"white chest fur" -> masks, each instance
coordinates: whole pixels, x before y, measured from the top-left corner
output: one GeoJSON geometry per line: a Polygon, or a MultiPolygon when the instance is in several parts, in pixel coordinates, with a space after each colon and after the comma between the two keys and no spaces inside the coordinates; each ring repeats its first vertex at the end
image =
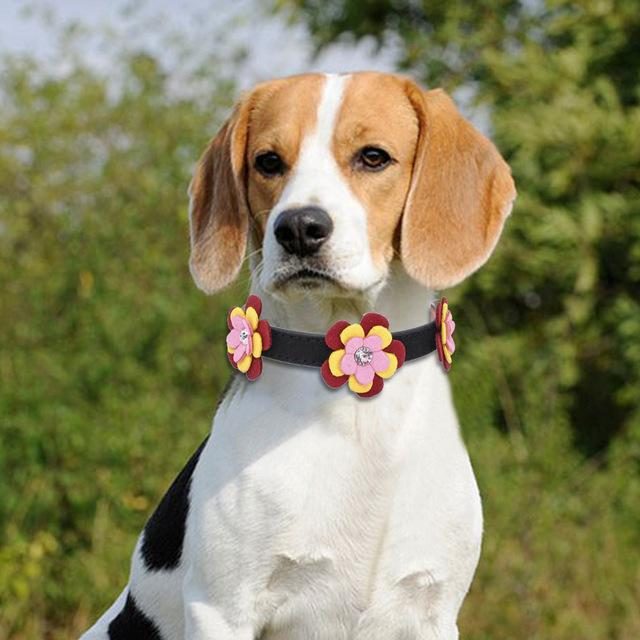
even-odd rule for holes
{"type": "MultiPolygon", "coordinates": [[[[192,474],[185,538],[179,565],[169,570],[150,570],[141,555],[142,536],[134,554],[130,584],[121,597],[83,638],[105,640],[110,622],[122,609],[128,592],[133,595],[140,610],[154,623],[163,640],[286,640],[386,640],[390,638],[456,640],[456,617],[478,561],[482,529],[480,500],[472,469],[460,436],[447,378],[433,354],[403,366],[376,397],[361,400],[343,388],[331,391],[323,384],[318,370],[265,362],[263,375],[253,384],[238,376],[216,414],[211,435],[192,474]]],[[[390,319],[392,331],[427,320],[424,292],[397,272],[375,304],[390,319]]],[[[292,328],[315,331],[328,322],[316,310],[294,313],[300,324],[292,328]]],[[[274,301],[267,298],[263,315],[281,326],[289,321],[274,301]]]]}
{"type": "Polygon", "coordinates": [[[318,371],[267,363],[268,371],[256,384],[238,380],[221,406],[214,423],[212,438],[204,451],[192,484],[191,555],[200,559],[189,575],[212,603],[235,612],[238,626],[245,615],[254,628],[266,628],[264,638],[348,638],[347,632],[381,596],[387,599],[408,577],[424,575],[426,587],[451,585],[455,612],[469,584],[477,560],[481,523],[477,491],[466,453],[460,439],[447,382],[433,355],[419,362],[408,363],[376,399],[359,400],[345,390],[331,391],[322,385],[318,371]],[[323,629],[322,636],[310,635],[312,629],[323,629]]]}
{"type": "MultiPolygon", "coordinates": [[[[130,583],[118,601],[84,637],[93,640],[138,636],[196,640],[390,640],[456,640],[456,616],[472,577],[479,555],[482,519],[477,485],[459,431],[446,378],[433,355],[406,365],[387,382],[381,395],[363,401],[343,388],[333,392],[324,386],[317,371],[266,362],[263,376],[254,384],[238,377],[215,417],[211,438],[183,470],[143,532],[134,555],[130,583]]],[[[275,326],[322,333],[337,319],[358,321],[363,310],[374,310],[388,317],[393,332],[427,321],[427,292],[420,286],[452,286],[484,262],[495,244],[516,192],[507,166],[493,146],[461,118],[442,91],[425,92],[405,79],[363,74],[357,77],[329,75],[322,80],[315,121],[309,121],[309,105],[298,123],[285,106],[300,97],[297,87],[318,88],[318,76],[294,78],[259,87],[242,101],[203,155],[191,185],[191,269],[197,284],[207,292],[218,290],[235,279],[244,257],[249,223],[267,212],[261,244],[249,253],[253,275],[252,292],[263,297],[263,316],[275,326]],[[366,150],[386,153],[388,170],[398,170],[390,181],[377,181],[366,167],[366,150]],[[263,155],[278,156],[280,172],[257,164],[255,175],[244,166],[251,156],[256,164],[263,155]],[[371,108],[384,92],[385,118],[371,108]],[[322,295],[313,297],[311,287],[324,279],[322,295]],[[411,133],[398,148],[399,133],[407,125],[411,133]],[[271,178],[286,181],[281,190],[268,187],[271,178]],[[318,206],[314,216],[323,224],[304,222],[318,206]],[[298,226],[283,234],[296,215],[298,226]],[[301,237],[303,221],[310,234],[301,237]],[[386,130],[396,122],[395,136],[386,130]]]]}

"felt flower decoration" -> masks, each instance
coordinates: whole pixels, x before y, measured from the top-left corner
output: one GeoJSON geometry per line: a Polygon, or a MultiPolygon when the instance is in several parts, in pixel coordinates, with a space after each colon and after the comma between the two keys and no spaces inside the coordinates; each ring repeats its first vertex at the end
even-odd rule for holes
{"type": "Polygon", "coordinates": [[[325,342],[332,352],[321,368],[321,374],[326,384],[332,388],[337,388],[347,383],[351,391],[362,397],[371,397],[380,393],[384,385],[384,379],[390,378],[405,361],[405,348],[402,342],[394,339],[388,328],[389,322],[384,316],[374,313],[366,313],[358,324],[350,324],[345,321],[337,321],[325,334],[325,342]]]}
{"type": "Polygon", "coordinates": [[[250,295],[243,307],[234,307],[228,314],[227,323],[230,330],[226,337],[227,355],[232,366],[245,374],[250,381],[258,378],[262,371],[262,353],[271,347],[271,329],[268,322],[259,318],[262,308],[262,303],[258,296],[250,295]]]}
{"type": "Polygon", "coordinates": [[[446,298],[442,298],[438,304],[435,311],[436,333],[436,346],[438,357],[445,371],[449,371],[452,364],[452,355],[455,351],[456,346],[453,338],[453,334],[456,326],[446,298]]]}

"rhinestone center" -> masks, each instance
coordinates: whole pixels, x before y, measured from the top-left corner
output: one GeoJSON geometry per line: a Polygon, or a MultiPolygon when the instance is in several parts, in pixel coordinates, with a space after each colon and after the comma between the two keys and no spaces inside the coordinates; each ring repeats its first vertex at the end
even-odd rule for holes
{"type": "Polygon", "coordinates": [[[361,366],[367,365],[372,361],[373,357],[373,353],[371,349],[365,346],[360,346],[354,353],[354,358],[357,364],[361,366]]]}
{"type": "Polygon", "coordinates": [[[242,329],[240,332],[240,340],[245,346],[248,342],[249,337],[249,333],[246,329],[242,329]]]}

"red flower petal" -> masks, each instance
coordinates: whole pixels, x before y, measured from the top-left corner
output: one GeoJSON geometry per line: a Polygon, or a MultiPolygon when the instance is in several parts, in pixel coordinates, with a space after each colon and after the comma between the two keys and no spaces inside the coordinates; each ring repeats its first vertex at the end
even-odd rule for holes
{"type": "Polygon", "coordinates": [[[237,369],[237,365],[236,364],[233,360],[233,354],[227,352],[227,357],[231,365],[232,365],[234,369],[237,369]]]}
{"type": "Polygon", "coordinates": [[[363,328],[366,335],[373,326],[380,325],[386,328],[390,327],[388,319],[384,316],[380,314],[372,312],[369,312],[363,315],[360,323],[363,328]]]}
{"type": "Polygon", "coordinates": [[[261,300],[258,296],[254,295],[250,295],[247,299],[245,305],[245,311],[249,307],[253,307],[255,310],[258,316],[261,314],[262,308],[262,304],[261,300]]]}
{"type": "Polygon", "coordinates": [[[229,329],[232,330],[233,328],[233,326],[231,320],[231,313],[232,309],[228,311],[227,318],[227,324],[229,329]]]}
{"type": "Polygon", "coordinates": [[[437,355],[439,360],[442,365],[445,372],[449,371],[451,367],[451,363],[447,362],[445,357],[444,352],[440,331],[438,330],[435,337],[437,355]]]}
{"type": "Polygon", "coordinates": [[[262,358],[258,357],[259,358],[253,358],[252,362],[246,374],[248,380],[252,381],[256,379],[261,375],[262,371],[262,358]]]}
{"type": "Polygon", "coordinates": [[[348,378],[346,375],[338,377],[334,376],[329,369],[329,364],[327,359],[321,366],[321,375],[325,383],[330,387],[335,389],[341,386],[347,382],[348,378]]]}
{"type": "Polygon", "coordinates": [[[263,351],[268,350],[272,344],[272,340],[271,329],[268,321],[260,319],[258,323],[257,332],[261,335],[262,339],[262,347],[263,351]]]}
{"type": "Polygon", "coordinates": [[[448,303],[447,299],[443,296],[436,307],[436,316],[435,320],[436,326],[439,331],[443,319],[442,316],[443,307],[444,303],[448,303]]]}
{"type": "Polygon", "coordinates": [[[397,367],[400,368],[404,364],[406,356],[406,350],[404,344],[400,340],[394,339],[383,351],[391,353],[395,355],[397,359],[398,363],[397,367]]]}
{"type": "Polygon", "coordinates": [[[340,333],[351,323],[341,320],[333,324],[325,334],[325,342],[330,349],[335,350],[342,349],[344,346],[340,339],[340,333]]]}
{"type": "Polygon", "coordinates": [[[373,380],[371,389],[365,393],[358,393],[359,396],[365,398],[371,397],[376,395],[382,391],[384,385],[384,381],[380,376],[376,375],[373,380]]]}

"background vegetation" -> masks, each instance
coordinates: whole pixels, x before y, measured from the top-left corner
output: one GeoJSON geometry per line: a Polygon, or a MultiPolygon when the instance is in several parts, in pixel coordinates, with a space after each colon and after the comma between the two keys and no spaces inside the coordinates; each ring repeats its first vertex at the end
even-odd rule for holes
{"type": "MultiPolygon", "coordinates": [[[[493,137],[513,167],[520,196],[497,253],[486,268],[452,293],[460,320],[462,353],[451,375],[462,424],[484,497],[487,532],[479,571],[462,613],[461,636],[468,640],[634,640],[640,637],[640,51],[640,17],[635,0],[513,2],[509,0],[418,2],[406,0],[288,0],[277,6],[295,21],[306,23],[318,45],[372,34],[399,47],[399,66],[431,86],[444,86],[490,126],[493,137]]],[[[228,370],[216,346],[224,333],[223,314],[237,292],[208,299],[196,291],[188,276],[186,190],[193,162],[233,101],[228,62],[211,59],[193,70],[190,84],[176,88],[172,72],[150,53],[124,46],[115,66],[102,73],[60,49],[66,63],[52,72],[30,57],[3,57],[0,67],[0,568],[0,639],[73,638],[112,600],[125,582],[135,537],[163,491],[206,432],[228,370]]]]}

